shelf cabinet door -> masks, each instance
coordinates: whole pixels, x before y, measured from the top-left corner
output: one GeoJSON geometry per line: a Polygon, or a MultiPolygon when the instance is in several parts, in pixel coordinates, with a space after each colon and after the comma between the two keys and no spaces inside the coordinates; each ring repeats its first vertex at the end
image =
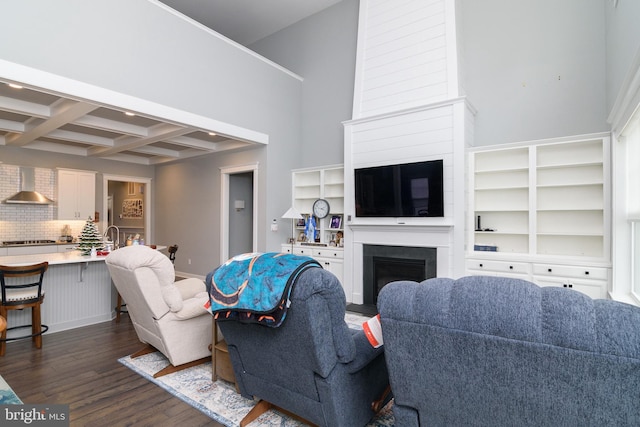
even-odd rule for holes
{"type": "Polygon", "coordinates": [[[589,280],[584,280],[572,278],[555,278],[534,276],[533,281],[540,286],[553,286],[576,290],[594,299],[601,299],[606,298],[607,281],[589,280]]]}

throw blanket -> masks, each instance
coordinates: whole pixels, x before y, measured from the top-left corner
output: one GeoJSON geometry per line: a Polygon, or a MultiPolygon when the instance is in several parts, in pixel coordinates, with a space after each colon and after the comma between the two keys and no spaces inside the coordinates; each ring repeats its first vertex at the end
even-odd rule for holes
{"type": "Polygon", "coordinates": [[[292,287],[300,273],[309,267],[321,267],[319,263],[310,257],[278,253],[249,253],[234,257],[207,275],[206,284],[209,295],[209,309],[217,320],[234,320],[250,323],[258,323],[272,327],[279,327],[285,319],[292,287]]]}

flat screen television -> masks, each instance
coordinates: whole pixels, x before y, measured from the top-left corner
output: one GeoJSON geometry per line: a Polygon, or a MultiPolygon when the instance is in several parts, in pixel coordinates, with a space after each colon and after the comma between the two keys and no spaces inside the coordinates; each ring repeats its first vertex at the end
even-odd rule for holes
{"type": "Polygon", "coordinates": [[[435,160],[412,163],[354,169],[356,217],[444,217],[443,176],[443,160],[435,160]]]}

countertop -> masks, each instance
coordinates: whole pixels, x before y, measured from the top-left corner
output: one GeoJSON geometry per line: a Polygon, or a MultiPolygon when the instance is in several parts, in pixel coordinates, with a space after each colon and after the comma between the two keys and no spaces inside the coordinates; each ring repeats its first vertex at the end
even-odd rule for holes
{"type": "MultiPolygon", "coordinates": [[[[49,262],[49,265],[57,265],[78,263],[87,262],[103,262],[107,255],[101,255],[93,257],[89,255],[83,255],[78,251],[69,251],[67,252],[63,252],[40,254],[19,255],[7,256],[0,256],[0,265],[13,266],[27,265],[40,263],[45,261],[49,262]]],[[[163,250],[167,248],[167,246],[157,245],[156,250],[163,250]]]]}
{"type": "Polygon", "coordinates": [[[56,241],[52,243],[34,243],[15,245],[6,245],[1,242],[0,243],[0,248],[22,247],[30,246],[46,246],[73,245],[77,245],[79,242],[56,241]]]}

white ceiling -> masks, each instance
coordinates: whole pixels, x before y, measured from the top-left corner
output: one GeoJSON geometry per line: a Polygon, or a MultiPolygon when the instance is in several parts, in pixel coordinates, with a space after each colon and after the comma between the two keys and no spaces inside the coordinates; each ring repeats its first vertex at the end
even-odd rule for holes
{"type": "MultiPolygon", "coordinates": [[[[27,88],[16,89],[0,81],[0,145],[4,145],[149,165],[158,164],[205,154],[243,148],[253,143],[236,140],[226,136],[208,134],[210,129],[200,129],[177,123],[141,115],[129,116],[123,111],[88,101],[73,99],[63,94],[49,93],[27,88]]],[[[334,4],[342,0],[161,0],[167,5],[243,45],[250,44],[334,4]]]]}

